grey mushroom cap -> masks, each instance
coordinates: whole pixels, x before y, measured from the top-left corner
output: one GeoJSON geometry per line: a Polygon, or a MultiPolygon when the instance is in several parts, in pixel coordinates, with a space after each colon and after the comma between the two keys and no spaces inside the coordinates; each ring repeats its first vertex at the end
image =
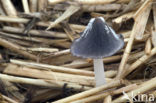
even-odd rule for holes
{"type": "Polygon", "coordinates": [[[89,23],[86,28],[82,34],[79,39],[74,40],[71,46],[71,53],[75,56],[81,57],[84,58],[90,58],[97,59],[110,56],[114,54],[122,48],[123,48],[124,44],[123,38],[121,34],[120,35],[116,34],[112,28],[107,25],[105,21],[102,17],[97,17],[99,18],[95,18],[91,19],[89,23]]]}

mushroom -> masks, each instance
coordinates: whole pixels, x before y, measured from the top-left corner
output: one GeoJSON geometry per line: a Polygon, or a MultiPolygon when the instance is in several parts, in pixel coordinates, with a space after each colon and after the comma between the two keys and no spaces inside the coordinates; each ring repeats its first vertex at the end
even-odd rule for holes
{"type": "Polygon", "coordinates": [[[123,38],[121,34],[119,35],[116,34],[112,28],[107,25],[104,19],[105,18],[99,17],[95,18],[92,18],[89,22],[86,28],[82,34],[79,39],[74,40],[71,46],[71,53],[75,56],[81,57],[84,58],[93,58],[94,66],[94,72],[95,76],[96,86],[100,86],[105,84],[106,83],[104,71],[104,67],[103,60],[102,58],[110,56],[114,54],[122,48],[123,48],[124,44],[123,38]]]}

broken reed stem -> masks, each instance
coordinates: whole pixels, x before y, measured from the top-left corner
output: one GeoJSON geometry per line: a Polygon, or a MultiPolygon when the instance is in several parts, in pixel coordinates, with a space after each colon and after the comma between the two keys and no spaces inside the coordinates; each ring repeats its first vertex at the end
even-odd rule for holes
{"type": "Polygon", "coordinates": [[[4,99],[10,103],[20,103],[18,102],[17,102],[14,100],[4,95],[0,94],[4,99]]]}
{"type": "Polygon", "coordinates": [[[137,19],[138,15],[139,17],[141,13],[145,11],[146,8],[147,10],[147,8],[151,2],[153,0],[145,0],[145,1],[137,11],[134,15],[133,18],[136,19],[137,19]]]}
{"type": "MultiPolygon", "coordinates": [[[[136,96],[140,94],[144,93],[150,90],[155,88],[156,82],[156,77],[154,78],[152,78],[152,79],[145,82],[140,85],[137,86],[140,88],[137,88],[127,93],[126,93],[129,98],[130,96],[130,99],[134,100],[132,99],[133,97],[132,96],[136,96]],[[133,91],[133,95],[132,94],[133,91]]],[[[112,101],[112,103],[120,103],[128,101],[127,100],[127,98],[122,98],[125,96],[122,96],[112,101]]]]}
{"type": "MultiPolygon", "coordinates": [[[[12,76],[4,74],[1,74],[0,72],[0,77],[3,81],[4,80],[17,83],[27,84],[39,86],[42,86],[56,88],[62,88],[64,86],[65,82],[56,81],[52,80],[37,79],[34,79],[26,78],[22,77],[12,76]]],[[[86,90],[90,89],[90,87],[78,85],[76,84],[68,83],[67,88],[73,88],[78,90],[82,89],[86,90]]]]}
{"type": "Polygon", "coordinates": [[[52,5],[59,3],[66,1],[64,0],[48,0],[48,2],[51,6],[52,5]]]}
{"type": "Polygon", "coordinates": [[[112,20],[113,22],[117,24],[121,24],[125,19],[126,17],[126,20],[129,20],[131,17],[132,19],[135,12],[133,11],[131,12],[129,12],[122,15],[112,20]]]}
{"type": "Polygon", "coordinates": [[[122,55],[117,55],[115,56],[107,57],[103,59],[103,62],[106,63],[114,62],[120,60],[122,57],[122,55]]]}
{"type": "MultiPolygon", "coordinates": [[[[68,24],[72,27],[71,28],[75,29],[80,32],[81,31],[83,31],[84,30],[86,26],[82,25],[74,24],[68,24]]],[[[53,22],[47,22],[49,23],[42,22],[38,22],[37,25],[40,26],[48,27],[49,25],[55,23],[53,22]]],[[[54,27],[56,28],[60,28],[62,27],[58,24],[54,27]]]]}
{"type": "Polygon", "coordinates": [[[83,11],[88,12],[94,12],[92,11],[96,12],[107,11],[113,11],[117,10],[121,8],[121,6],[125,6],[117,3],[112,3],[114,4],[110,4],[100,5],[102,4],[96,5],[82,5],[82,7],[83,11]]]}
{"type": "Polygon", "coordinates": [[[43,52],[50,53],[54,53],[60,51],[56,48],[44,48],[41,47],[37,48],[22,48],[22,50],[36,52],[43,52]]]}
{"type": "Polygon", "coordinates": [[[69,68],[58,66],[51,65],[38,63],[30,62],[26,62],[18,60],[11,59],[10,62],[16,64],[20,65],[24,65],[28,67],[37,68],[44,70],[52,70],[54,72],[59,72],[68,73],[80,75],[92,76],[95,74],[91,71],[88,71],[75,69],[69,68]]]}
{"type": "Polygon", "coordinates": [[[38,0],[29,0],[30,6],[30,11],[32,12],[36,12],[37,10],[37,4],[38,0]]]}
{"type": "Polygon", "coordinates": [[[102,103],[112,103],[112,97],[113,96],[109,95],[104,98],[104,102],[102,103]]]}
{"type": "MultiPolygon", "coordinates": [[[[107,4],[117,1],[115,0],[75,0],[76,3],[85,4],[90,5],[103,4],[107,4]]],[[[52,5],[66,1],[67,0],[48,0],[48,2],[51,6],[52,5]]],[[[122,3],[120,2],[125,3],[126,3],[130,1],[131,0],[118,0],[117,3],[122,3]]]]}
{"type": "Polygon", "coordinates": [[[66,34],[71,41],[71,43],[74,39],[73,35],[76,33],[71,29],[71,28],[67,22],[61,24],[63,28],[66,33],[66,34]]]}
{"type": "Polygon", "coordinates": [[[142,25],[137,25],[139,26],[135,29],[137,29],[136,32],[135,39],[138,40],[142,40],[143,38],[143,36],[147,22],[150,14],[151,8],[151,4],[149,4],[145,10],[140,14],[139,15],[137,19],[138,20],[143,22],[139,23],[142,25]]]}
{"type": "Polygon", "coordinates": [[[125,49],[124,53],[122,57],[122,59],[120,63],[118,71],[117,78],[121,78],[121,72],[122,74],[124,67],[125,69],[125,64],[127,63],[128,59],[129,56],[131,51],[134,39],[136,30],[137,27],[139,22],[137,21],[135,21],[135,23],[133,27],[133,29],[131,33],[130,38],[125,49]]]}
{"type": "Polygon", "coordinates": [[[136,63],[135,61],[134,63],[130,65],[130,67],[125,69],[121,75],[120,77],[123,78],[127,76],[127,75],[133,71],[138,67],[144,63],[154,55],[156,54],[156,47],[152,49],[150,53],[150,54],[147,55],[147,54],[144,55],[137,60],[136,59],[136,63]]]}
{"type": "Polygon", "coordinates": [[[66,33],[68,37],[71,41],[71,42],[75,39],[72,37],[72,33],[65,28],[64,29],[64,30],[66,33]]]}
{"type": "Polygon", "coordinates": [[[156,30],[152,30],[152,31],[151,35],[152,33],[151,40],[151,41],[154,47],[156,47],[156,30]]]}
{"type": "MultiPolygon", "coordinates": [[[[81,5],[81,10],[82,8],[83,12],[100,12],[102,11],[105,12],[103,11],[108,12],[115,11],[121,9],[122,7],[126,7],[126,4],[112,3],[111,4],[107,4],[103,5],[104,4],[94,5],[81,5]]],[[[68,7],[68,5],[60,4],[55,4],[58,5],[53,8],[56,10],[66,10],[68,7]],[[63,9],[62,7],[63,5],[63,9]]],[[[52,8],[54,7],[52,6],[51,6],[52,8]]],[[[92,17],[94,17],[93,15],[92,17]]]]}
{"type": "MultiPolygon", "coordinates": [[[[71,70],[71,69],[72,68],[67,68],[61,67],[61,69],[64,69],[64,71],[58,70],[60,69],[60,66],[56,66],[44,64],[35,63],[31,62],[26,62],[18,60],[11,59],[10,61],[11,63],[20,65],[30,67],[37,69],[45,70],[52,70],[53,73],[54,72],[68,73],[70,72],[64,72],[67,70],[71,70]]],[[[116,73],[116,71],[106,71],[105,73],[107,78],[109,78],[115,75],[116,73]]],[[[95,74],[91,71],[86,71],[86,73],[89,74],[85,76],[89,77],[93,77],[94,75],[95,74]]],[[[85,72],[85,70],[78,70],[78,71],[85,72]]],[[[72,69],[72,70],[76,70],[72,72],[76,72],[77,70],[77,69],[72,69]]],[[[81,73],[79,74],[76,75],[83,75],[81,73]]],[[[69,73],[71,74],[75,74],[76,73],[69,73]]],[[[52,72],[50,71],[48,71],[50,72],[52,72]]]]}
{"type": "Polygon", "coordinates": [[[1,2],[5,11],[8,16],[15,17],[17,16],[17,12],[11,1],[12,0],[1,0],[1,2]]]}
{"type": "Polygon", "coordinates": [[[105,90],[109,89],[110,88],[116,87],[122,85],[124,81],[120,80],[117,80],[110,82],[105,85],[91,89],[84,92],[79,93],[68,97],[64,98],[60,100],[58,100],[52,103],[67,103],[77,100],[87,97],[91,95],[93,95],[105,90]]]}
{"type": "MultiPolygon", "coordinates": [[[[63,39],[67,38],[66,34],[61,32],[46,31],[40,30],[35,30],[31,29],[29,32],[29,34],[33,35],[31,37],[32,40],[33,36],[46,37],[53,37],[63,39]]],[[[25,29],[21,28],[7,26],[3,26],[3,29],[2,30],[6,32],[15,33],[21,33],[21,36],[23,34],[23,30],[25,29]]],[[[23,36],[22,38],[24,38],[23,36]]],[[[30,40],[30,37],[29,38],[30,40]]]]}
{"type": "MultiPolygon", "coordinates": [[[[149,16],[149,12],[151,7],[151,5],[149,9],[148,7],[148,10],[146,12],[143,12],[143,14],[138,16],[135,20],[135,21],[131,34],[126,47],[122,58],[121,62],[119,66],[119,71],[117,75],[117,78],[121,78],[121,75],[125,67],[126,62],[127,64],[128,58],[129,56],[131,51],[135,36],[135,35],[139,33],[141,28],[139,27],[142,27],[142,22],[140,22],[140,18],[142,18],[142,16],[144,13],[147,13],[149,16]]],[[[143,19],[146,18],[144,19],[148,19],[148,17],[143,17],[143,19]]],[[[144,24],[145,26],[145,23],[144,24]]]]}
{"type": "MultiPolygon", "coordinates": [[[[69,64],[63,65],[64,67],[77,68],[81,68],[91,66],[94,64],[91,62],[87,62],[85,61],[83,62],[80,64],[81,63],[77,64],[73,64],[69,65],[71,64],[67,65],[69,64]]],[[[103,62],[106,63],[110,63],[118,61],[122,58],[122,55],[114,55],[116,56],[107,57],[103,59],[103,62]]],[[[131,61],[135,60],[142,56],[143,54],[144,56],[144,52],[137,52],[139,53],[132,54],[129,56],[128,61],[128,62],[131,61]]],[[[57,55],[57,52],[56,53],[57,55]]],[[[54,56],[55,58],[55,55],[54,56]]]]}
{"type": "MultiPolygon", "coordinates": [[[[16,17],[2,16],[0,14],[0,21],[6,22],[17,23],[25,23],[25,24],[29,22],[30,19],[20,18],[16,17]]],[[[68,24],[72,27],[71,28],[81,31],[83,31],[84,30],[86,26],[82,25],[72,24],[68,24]]],[[[39,26],[48,27],[50,23],[51,24],[52,24],[55,22],[37,22],[36,26],[37,25],[39,26]]],[[[62,27],[58,24],[54,27],[59,28],[60,28],[62,27]]]]}
{"type": "MultiPolygon", "coordinates": [[[[108,71],[105,71],[105,74],[107,78],[113,78],[114,76],[116,76],[117,72],[116,70],[108,70],[108,71]]],[[[79,65],[78,66],[81,65],[81,62],[80,63],[78,63],[79,61],[77,63],[77,60],[73,61],[72,63],[66,65],[62,65],[63,67],[75,68],[75,66],[79,65]]],[[[84,66],[83,68],[80,68],[80,69],[82,69],[82,70],[89,70],[90,71],[94,69],[92,67],[86,68],[84,66]]],[[[86,61],[82,61],[82,64],[87,62],[86,61]]],[[[79,69],[79,68],[78,69],[79,69]]]]}
{"type": "Polygon", "coordinates": [[[29,19],[22,18],[16,17],[4,16],[0,15],[0,21],[4,22],[17,23],[25,23],[25,24],[29,22],[29,19]]]}
{"type": "MultiPolygon", "coordinates": [[[[67,65],[69,64],[65,65],[62,66],[68,67],[69,67],[69,66],[73,68],[77,68],[88,67],[94,65],[92,64],[94,63],[85,61],[80,64],[67,65]]],[[[105,63],[109,63],[119,61],[122,57],[122,55],[117,55],[115,56],[107,57],[103,59],[104,64],[105,63]]]]}
{"type": "MultiPolygon", "coordinates": [[[[34,42],[47,44],[51,45],[55,45],[55,46],[60,44],[61,43],[67,43],[67,39],[59,39],[51,40],[47,38],[42,38],[44,37],[40,38],[42,37],[37,37],[31,36],[33,37],[23,36],[17,35],[3,32],[0,32],[0,35],[3,39],[3,37],[6,38],[4,37],[13,38],[16,40],[17,39],[18,40],[22,40],[27,42],[30,41],[28,42],[33,41],[34,42]]],[[[69,45],[68,43],[67,47],[69,45]]],[[[64,45],[65,47],[65,44],[64,45]]]]}
{"type": "Polygon", "coordinates": [[[63,55],[70,54],[70,49],[66,49],[66,50],[59,51],[55,53],[54,53],[52,57],[55,57],[63,55]]]}
{"type": "Polygon", "coordinates": [[[156,30],[156,4],[154,2],[152,5],[153,13],[154,25],[154,30],[156,30]]]}
{"type": "Polygon", "coordinates": [[[3,8],[2,9],[2,4],[0,7],[0,14],[4,16],[6,16],[6,14],[3,8]]]}
{"type": "Polygon", "coordinates": [[[150,54],[152,46],[151,43],[151,38],[148,38],[147,42],[146,40],[145,48],[145,52],[148,56],[150,54]]]}
{"type": "MultiPolygon", "coordinates": [[[[95,82],[94,77],[87,76],[77,75],[70,74],[64,73],[60,73],[51,71],[39,70],[35,68],[35,69],[30,68],[22,66],[19,66],[10,64],[4,69],[3,73],[8,74],[10,74],[20,76],[28,77],[32,78],[45,79],[59,81],[63,81],[68,83],[72,83],[84,85],[93,86],[95,85],[95,82]]],[[[107,82],[111,81],[110,80],[106,78],[107,82]]]]}
{"type": "Polygon", "coordinates": [[[28,0],[22,0],[22,2],[25,14],[26,13],[30,13],[29,9],[28,0]]]}
{"type": "Polygon", "coordinates": [[[93,5],[100,4],[108,4],[115,1],[116,0],[76,0],[78,3],[83,4],[95,4],[93,5]]]}
{"type": "Polygon", "coordinates": [[[132,84],[130,85],[129,85],[125,87],[120,88],[116,90],[110,90],[110,91],[99,94],[94,95],[92,96],[86,97],[86,98],[75,101],[71,102],[74,103],[88,103],[98,100],[102,99],[110,95],[114,95],[122,93],[123,91],[128,92],[126,91],[130,91],[138,87],[136,84],[132,84]]]}
{"type": "MultiPolygon", "coordinates": [[[[22,40],[25,41],[23,40],[27,41],[40,42],[40,43],[44,42],[46,44],[51,44],[55,41],[51,42],[51,41],[46,39],[40,38],[30,37],[32,38],[25,36],[21,36],[8,33],[2,32],[0,32],[0,36],[2,37],[6,37],[11,38],[22,40]]],[[[21,50],[23,50],[22,48],[21,50]]]]}
{"type": "MultiPolygon", "coordinates": [[[[28,47],[32,46],[32,42],[27,42],[22,40],[11,38],[9,38],[9,42],[10,41],[18,45],[20,45],[28,47]]],[[[23,48],[22,47],[22,49],[23,49],[23,48]]]]}
{"type": "Polygon", "coordinates": [[[10,50],[22,55],[26,58],[32,59],[33,60],[37,60],[37,57],[36,56],[25,51],[24,51],[20,49],[25,47],[22,47],[16,44],[14,44],[4,39],[0,38],[0,45],[8,49],[10,49],[10,50]]]}
{"type": "Polygon", "coordinates": [[[47,29],[45,30],[48,30],[54,27],[64,20],[68,18],[75,13],[80,9],[80,6],[78,5],[71,5],[63,14],[52,23],[51,23],[47,29]]]}

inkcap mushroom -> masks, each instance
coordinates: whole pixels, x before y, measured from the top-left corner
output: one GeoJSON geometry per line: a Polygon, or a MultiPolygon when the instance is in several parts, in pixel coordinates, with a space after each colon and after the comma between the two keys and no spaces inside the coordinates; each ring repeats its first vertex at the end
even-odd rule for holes
{"type": "Polygon", "coordinates": [[[108,57],[114,54],[122,48],[123,48],[124,44],[123,38],[121,34],[120,35],[116,34],[114,30],[106,24],[105,19],[101,17],[96,17],[98,18],[92,18],[89,22],[86,28],[80,37],[80,38],[74,40],[71,46],[71,53],[75,56],[81,57],[84,58],[92,58],[94,63],[94,72],[95,76],[96,86],[100,86],[105,84],[106,83],[104,71],[104,68],[103,59],[101,58],[108,57]]]}

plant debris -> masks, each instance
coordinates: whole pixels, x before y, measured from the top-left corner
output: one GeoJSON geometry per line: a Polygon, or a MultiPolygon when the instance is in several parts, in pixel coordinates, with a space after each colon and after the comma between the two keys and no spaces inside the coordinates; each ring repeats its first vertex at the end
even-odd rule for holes
{"type": "Polygon", "coordinates": [[[0,103],[76,103],[120,103],[132,102],[156,103],[156,61],[155,57],[156,51],[156,4],[154,0],[0,0],[0,103]],[[75,39],[79,38],[91,18],[95,18],[96,17],[103,17],[107,24],[113,28],[117,34],[122,34],[124,39],[125,45],[123,49],[122,49],[114,55],[109,57],[103,58],[106,70],[105,73],[107,84],[99,87],[95,87],[95,82],[93,68],[93,62],[90,58],[86,59],[75,57],[70,53],[70,46],[75,39]],[[143,99],[142,95],[146,96],[143,99]]]}

